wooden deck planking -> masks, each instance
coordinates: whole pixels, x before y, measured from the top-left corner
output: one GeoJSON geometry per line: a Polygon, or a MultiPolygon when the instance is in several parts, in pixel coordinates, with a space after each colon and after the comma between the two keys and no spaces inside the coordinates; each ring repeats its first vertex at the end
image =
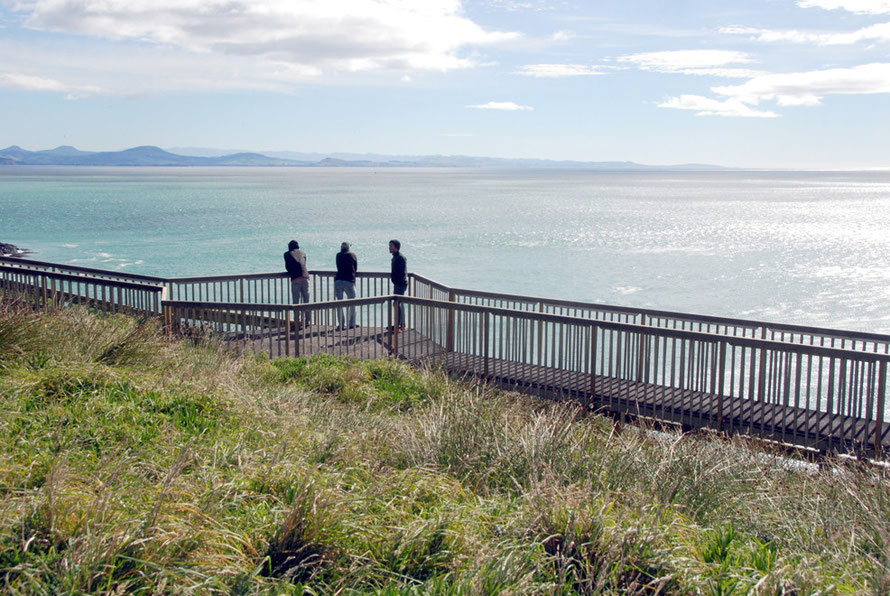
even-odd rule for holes
{"type": "MultiPolygon", "coordinates": [[[[594,410],[604,410],[619,414],[626,413],[678,423],[689,429],[713,428],[717,422],[726,431],[759,436],[771,440],[802,445],[829,451],[836,449],[843,452],[873,450],[875,422],[843,415],[823,413],[808,416],[806,409],[780,403],[769,403],[740,398],[723,397],[723,421],[718,421],[719,396],[709,393],[599,376],[595,378],[596,394],[590,395],[590,376],[586,373],[548,369],[535,365],[513,363],[490,359],[488,381],[503,387],[525,393],[546,394],[556,398],[572,397],[594,410]]],[[[440,358],[444,368],[451,372],[483,378],[484,357],[463,354],[449,354],[440,358]]],[[[883,423],[881,447],[887,447],[890,439],[890,424],[883,423]]]]}

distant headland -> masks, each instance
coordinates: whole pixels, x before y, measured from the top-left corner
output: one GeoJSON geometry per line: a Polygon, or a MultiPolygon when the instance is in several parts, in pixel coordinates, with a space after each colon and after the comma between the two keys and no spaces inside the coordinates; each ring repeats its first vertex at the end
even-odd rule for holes
{"type": "MultiPolygon", "coordinates": [[[[720,166],[704,164],[688,164],[661,166],[645,165],[627,161],[590,162],[535,159],[518,159],[464,156],[400,156],[335,154],[326,156],[322,154],[301,154],[281,152],[276,157],[259,153],[239,152],[222,155],[181,155],[153,146],[140,146],[120,151],[106,152],[82,151],[70,146],[61,146],[50,150],[30,151],[14,145],[0,150],[0,166],[111,166],[254,167],[414,167],[548,169],[565,169],[619,172],[636,171],[713,171],[727,169],[720,166]],[[304,159],[291,159],[290,155],[308,158],[304,159]]],[[[198,152],[212,153],[211,149],[198,152]]]]}

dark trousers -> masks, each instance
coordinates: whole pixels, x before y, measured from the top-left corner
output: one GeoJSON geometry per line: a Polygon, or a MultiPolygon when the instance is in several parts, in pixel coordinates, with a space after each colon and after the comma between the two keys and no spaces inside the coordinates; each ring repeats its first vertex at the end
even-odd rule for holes
{"type": "MultiPolygon", "coordinates": [[[[405,326],[404,306],[403,303],[399,302],[398,311],[398,319],[397,326],[401,327],[405,326]]],[[[393,293],[397,295],[405,295],[407,290],[408,286],[407,284],[393,284],[393,293]]]]}

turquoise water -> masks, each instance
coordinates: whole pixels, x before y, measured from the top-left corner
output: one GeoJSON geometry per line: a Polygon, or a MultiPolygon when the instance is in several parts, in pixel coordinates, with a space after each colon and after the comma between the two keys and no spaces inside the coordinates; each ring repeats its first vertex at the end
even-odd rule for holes
{"type": "Polygon", "coordinates": [[[331,268],[341,240],[350,240],[364,270],[388,270],[387,240],[400,238],[410,269],[450,285],[495,291],[890,333],[890,172],[856,173],[612,173],[441,169],[207,168],[45,168],[0,167],[0,240],[33,249],[33,258],[150,274],[179,276],[280,270],[287,241],[295,237],[308,252],[310,268],[331,268]]]}

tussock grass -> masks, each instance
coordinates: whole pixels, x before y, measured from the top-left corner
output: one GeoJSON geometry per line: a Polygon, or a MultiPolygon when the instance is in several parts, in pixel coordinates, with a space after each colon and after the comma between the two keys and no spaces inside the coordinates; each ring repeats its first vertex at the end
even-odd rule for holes
{"type": "Polygon", "coordinates": [[[417,371],[397,361],[360,362],[330,357],[282,360],[233,353],[202,337],[172,342],[154,323],[72,309],[39,315],[7,304],[0,306],[0,588],[10,594],[91,593],[370,594],[884,594],[890,590],[890,492],[882,469],[841,460],[818,467],[792,463],[736,440],[658,433],[626,425],[620,433],[611,422],[575,409],[456,381],[435,370],[417,371]]]}

